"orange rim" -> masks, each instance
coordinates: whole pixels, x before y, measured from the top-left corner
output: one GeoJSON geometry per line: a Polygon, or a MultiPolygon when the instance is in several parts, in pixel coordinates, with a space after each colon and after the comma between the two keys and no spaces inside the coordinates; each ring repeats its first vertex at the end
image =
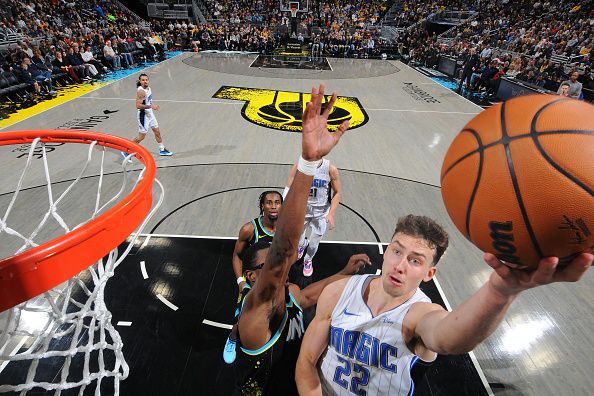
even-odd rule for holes
{"type": "Polygon", "coordinates": [[[142,222],[152,208],[152,188],[156,171],[155,161],[150,153],[140,145],[121,137],[96,132],[65,130],[31,130],[29,131],[7,132],[0,133],[0,146],[32,143],[33,139],[40,138],[43,142],[76,143],[89,144],[96,140],[98,145],[130,153],[136,153],[136,157],[146,166],[144,175],[130,194],[104,213],[75,230],[36,247],[27,250],[19,254],[0,260],[0,313],[57,286],[90,266],[124,241],[142,222]]]}

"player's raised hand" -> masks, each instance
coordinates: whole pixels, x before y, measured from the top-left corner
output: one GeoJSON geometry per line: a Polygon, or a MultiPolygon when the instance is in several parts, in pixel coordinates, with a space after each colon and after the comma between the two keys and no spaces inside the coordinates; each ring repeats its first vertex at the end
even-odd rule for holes
{"type": "Polygon", "coordinates": [[[367,254],[355,254],[350,257],[349,260],[345,266],[340,272],[341,274],[350,275],[356,274],[360,269],[366,266],[371,266],[371,262],[367,254]]]}
{"type": "Polygon", "coordinates": [[[320,84],[319,89],[312,87],[311,101],[307,103],[302,119],[302,157],[306,160],[311,161],[318,160],[330,152],[337,143],[342,135],[349,128],[349,120],[344,121],[334,133],[327,130],[327,121],[330,113],[336,100],[336,93],[333,92],[331,98],[322,114],[321,109],[325,88],[324,84],[320,84]]]}
{"type": "Polygon", "coordinates": [[[563,268],[557,268],[559,259],[555,257],[549,257],[541,259],[536,270],[530,272],[509,267],[499,260],[492,253],[485,253],[484,259],[494,270],[489,280],[492,286],[499,292],[505,295],[515,295],[525,290],[539,286],[557,282],[577,282],[593,264],[594,259],[594,255],[587,253],[582,253],[572,260],[568,265],[563,268]]]}

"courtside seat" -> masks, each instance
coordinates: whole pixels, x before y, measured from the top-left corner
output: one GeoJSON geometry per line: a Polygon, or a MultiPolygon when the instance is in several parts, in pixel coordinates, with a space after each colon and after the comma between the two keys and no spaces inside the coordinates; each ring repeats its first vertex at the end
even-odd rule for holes
{"type": "Polygon", "coordinates": [[[30,84],[24,83],[20,83],[17,78],[13,73],[9,71],[5,71],[0,75],[8,81],[8,88],[10,91],[10,93],[15,93],[28,88],[30,84]]]}

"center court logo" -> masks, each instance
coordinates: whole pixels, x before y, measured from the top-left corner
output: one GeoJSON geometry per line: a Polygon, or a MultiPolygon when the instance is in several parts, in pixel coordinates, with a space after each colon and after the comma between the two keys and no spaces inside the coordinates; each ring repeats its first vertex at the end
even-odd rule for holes
{"type": "MultiPolygon", "coordinates": [[[[311,100],[311,94],[291,91],[280,91],[265,89],[223,86],[214,94],[213,98],[245,101],[242,111],[242,116],[251,123],[265,127],[285,131],[298,132],[302,131],[302,115],[307,102],[311,100]]],[[[328,129],[332,131],[337,129],[343,121],[349,120],[350,124],[349,130],[362,126],[368,122],[368,116],[357,98],[352,97],[338,96],[328,120],[328,129]]],[[[331,96],[326,96],[324,103],[329,100],[331,96]]]]}

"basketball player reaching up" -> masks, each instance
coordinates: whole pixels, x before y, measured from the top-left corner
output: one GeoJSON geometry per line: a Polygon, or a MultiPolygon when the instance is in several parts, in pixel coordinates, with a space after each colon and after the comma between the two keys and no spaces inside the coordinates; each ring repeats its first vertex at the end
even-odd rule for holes
{"type": "MultiPolygon", "coordinates": [[[[334,275],[309,285],[302,290],[295,284],[288,283],[284,289],[285,313],[279,327],[271,330],[276,330],[273,337],[262,347],[256,350],[251,350],[244,347],[239,348],[237,352],[238,356],[236,365],[237,381],[237,393],[252,395],[283,395],[288,396],[297,395],[297,390],[294,379],[295,366],[299,352],[302,337],[305,332],[303,310],[315,305],[320,294],[326,285],[356,273],[363,267],[370,264],[369,257],[365,254],[357,254],[350,257],[349,261],[341,271],[334,275]],[[272,364],[266,365],[270,359],[272,364]]],[[[269,241],[261,240],[246,249],[242,255],[244,272],[248,287],[243,290],[249,290],[256,285],[271,245],[269,241]]],[[[249,339],[250,334],[240,336],[239,340],[249,339]]],[[[244,312],[241,306],[239,316],[244,312]]],[[[268,320],[268,316],[262,319],[268,320]]]]}
{"type": "MultiPolygon", "coordinates": [[[[162,140],[160,130],[154,112],[159,110],[160,106],[152,103],[153,100],[152,91],[149,85],[149,77],[144,73],[139,76],[137,83],[136,105],[137,111],[137,118],[139,130],[138,136],[133,139],[134,142],[139,143],[144,139],[150,128],[153,132],[159,148],[159,154],[162,156],[170,156],[174,154],[167,150],[162,140]]],[[[123,152],[121,153],[124,158],[128,157],[127,153],[123,152]]]]}
{"type": "MultiPolygon", "coordinates": [[[[313,273],[313,258],[317,251],[322,238],[328,228],[331,230],[335,228],[334,218],[335,212],[339,205],[341,196],[341,187],[338,169],[333,165],[327,159],[323,159],[317,169],[310,189],[304,224],[304,230],[300,238],[298,248],[298,259],[305,253],[303,265],[303,275],[309,278],[313,273]]],[[[297,170],[297,165],[293,164],[283,195],[285,196],[290,188],[297,170]]]]}
{"type": "MultiPolygon", "coordinates": [[[[239,235],[236,241],[232,257],[233,270],[235,274],[239,291],[235,316],[238,317],[243,300],[249,289],[249,285],[246,281],[241,256],[245,249],[254,244],[260,241],[264,241],[271,242],[274,236],[277,221],[283,202],[283,197],[279,192],[271,190],[272,191],[264,191],[259,198],[259,207],[260,215],[244,225],[240,228],[239,235]]],[[[229,364],[235,362],[236,352],[236,338],[237,326],[235,325],[232,329],[224,347],[223,354],[224,361],[229,364]]]]}
{"type": "Polygon", "coordinates": [[[489,253],[484,253],[484,259],[494,270],[485,284],[472,296],[451,312],[432,302],[419,290],[420,282],[432,280],[436,270],[436,265],[448,245],[448,237],[443,228],[427,217],[409,215],[399,220],[389,246],[385,251],[381,276],[367,275],[349,277],[333,283],[324,289],[318,301],[316,313],[305,334],[296,369],[296,379],[300,395],[334,395],[351,393],[358,394],[404,396],[411,393],[412,384],[410,369],[418,359],[431,362],[439,354],[460,354],[468,352],[489,336],[499,325],[512,302],[522,291],[555,282],[573,282],[579,280],[593,263],[594,255],[584,253],[578,256],[567,266],[557,271],[558,257],[543,258],[534,272],[527,272],[510,268],[489,253]]]}
{"type": "Polygon", "coordinates": [[[319,89],[312,89],[311,102],[307,103],[303,118],[302,153],[293,182],[276,225],[275,235],[268,251],[247,259],[244,265],[252,271],[259,271],[253,286],[245,298],[238,322],[236,371],[237,375],[236,394],[287,395],[294,393],[289,390],[295,387],[294,374],[287,362],[295,359],[289,355],[301,338],[299,309],[294,309],[296,304],[308,302],[313,303],[312,299],[302,299],[291,295],[300,293],[287,284],[289,270],[296,257],[298,241],[302,231],[308,195],[315,171],[321,160],[336,144],[348,126],[348,121],[343,122],[335,132],[331,133],[326,128],[328,116],[336,100],[334,92],[326,109],[320,116],[321,103],[324,97],[324,86],[320,85],[319,89]]]}

